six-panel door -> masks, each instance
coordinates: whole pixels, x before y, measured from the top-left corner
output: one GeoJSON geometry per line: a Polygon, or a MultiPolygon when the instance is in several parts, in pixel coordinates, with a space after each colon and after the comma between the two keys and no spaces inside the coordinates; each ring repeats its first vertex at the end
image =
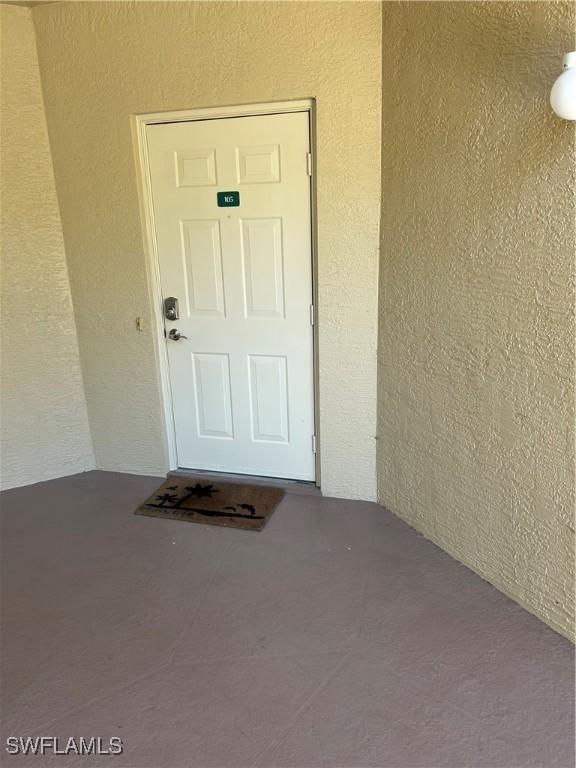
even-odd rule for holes
{"type": "Polygon", "coordinates": [[[183,467],[309,480],[314,480],[313,333],[311,322],[312,283],[310,181],[308,173],[309,127],[307,112],[153,125],[146,128],[156,236],[163,296],[179,298],[179,320],[165,320],[167,333],[176,328],[183,336],[177,341],[167,340],[178,462],[183,467]]]}

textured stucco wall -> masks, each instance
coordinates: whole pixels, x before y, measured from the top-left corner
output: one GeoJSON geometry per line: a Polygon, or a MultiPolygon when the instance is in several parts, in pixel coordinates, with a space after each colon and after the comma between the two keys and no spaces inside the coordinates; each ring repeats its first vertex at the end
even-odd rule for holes
{"type": "Polygon", "coordinates": [[[59,213],[44,113],[31,11],[26,8],[0,5],[1,51],[1,150],[0,173],[2,193],[1,207],[2,249],[1,286],[2,323],[1,342],[1,482],[4,489],[94,468],[59,213]]]}
{"type": "Polygon", "coordinates": [[[564,634],[573,637],[574,541],[574,344],[574,126],[555,117],[548,107],[549,88],[560,70],[562,53],[574,49],[574,4],[565,3],[385,3],[383,9],[383,206],[380,277],[378,475],[380,501],[460,560],[564,634]]]}
{"type": "Polygon", "coordinates": [[[318,166],[319,328],[322,489],[326,494],[375,499],[376,350],[380,187],[381,64],[381,8],[378,3],[254,2],[230,3],[93,3],[39,5],[34,11],[47,114],[75,306],[89,413],[99,468],[156,472],[166,469],[159,396],[139,214],[129,115],[133,113],[314,97],[317,101],[318,166]],[[135,332],[135,317],[145,317],[145,332],[135,332]]]}

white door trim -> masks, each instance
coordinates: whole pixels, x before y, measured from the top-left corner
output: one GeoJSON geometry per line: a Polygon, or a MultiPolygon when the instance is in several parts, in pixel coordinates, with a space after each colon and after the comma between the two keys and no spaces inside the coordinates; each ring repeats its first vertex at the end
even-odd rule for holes
{"type": "Polygon", "coordinates": [[[314,143],[315,129],[314,98],[290,101],[272,102],[249,105],[236,105],[131,115],[131,127],[135,154],[138,194],[150,300],[155,330],[153,334],[163,409],[163,420],[169,471],[178,469],[175,425],[174,421],[167,351],[164,334],[164,323],[160,277],[159,259],[156,242],[146,135],[146,126],[159,123],[171,123],[222,118],[300,112],[308,112],[310,116],[312,167],[312,186],[311,203],[314,324],[313,331],[314,357],[314,389],[316,464],[316,485],[320,487],[320,446],[318,402],[318,336],[317,279],[315,193],[315,160],[314,143]]]}

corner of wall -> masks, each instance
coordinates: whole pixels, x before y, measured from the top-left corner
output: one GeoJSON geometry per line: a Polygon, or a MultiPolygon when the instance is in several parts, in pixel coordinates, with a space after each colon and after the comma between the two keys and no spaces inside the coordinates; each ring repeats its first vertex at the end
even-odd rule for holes
{"type": "Polygon", "coordinates": [[[3,189],[2,222],[3,237],[2,296],[2,486],[8,488],[84,471],[95,467],[89,428],[66,260],[41,88],[32,11],[28,8],[3,4],[0,8],[2,19],[2,185],[3,189]],[[21,322],[13,322],[22,315],[23,306],[27,312],[21,322]]]}

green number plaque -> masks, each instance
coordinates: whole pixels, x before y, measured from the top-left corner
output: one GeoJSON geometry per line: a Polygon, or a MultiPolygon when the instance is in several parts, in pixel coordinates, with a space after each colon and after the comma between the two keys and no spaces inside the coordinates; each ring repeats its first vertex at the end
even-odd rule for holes
{"type": "Polygon", "coordinates": [[[240,204],[240,195],[239,191],[228,191],[224,192],[217,192],[217,203],[218,207],[238,207],[240,204]]]}

